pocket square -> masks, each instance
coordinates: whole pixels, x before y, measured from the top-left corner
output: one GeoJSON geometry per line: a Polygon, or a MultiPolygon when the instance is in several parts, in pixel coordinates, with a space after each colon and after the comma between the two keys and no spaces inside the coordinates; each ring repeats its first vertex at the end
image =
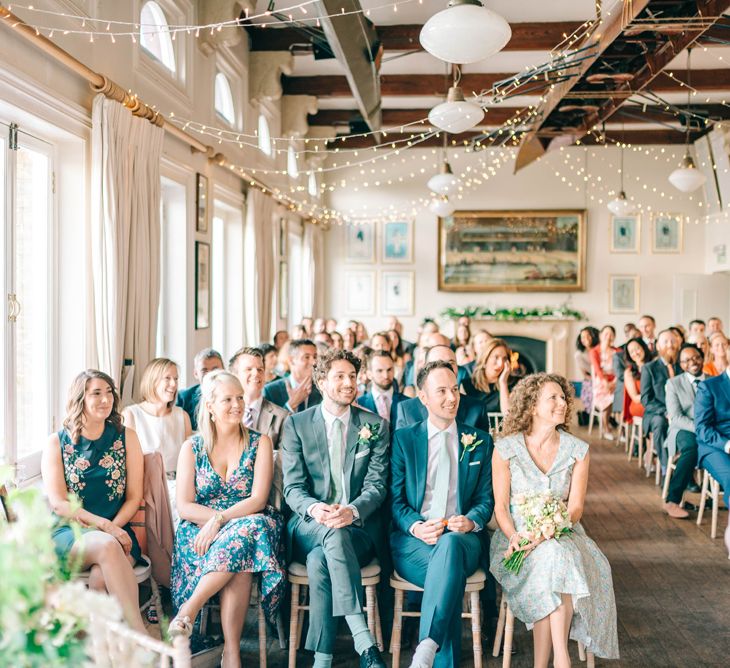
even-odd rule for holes
{"type": "Polygon", "coordinates": [[[355,454],[355,459],[361,458],[365,456],[370,453],[370,448],[367,448],[355,454]]]}
{"type": "Polygon", "coordinates": [[[469,466],[473,466],[481,464],[481,460],[477,460],[479,461],[470,462],[469,465],[469,466]]]}

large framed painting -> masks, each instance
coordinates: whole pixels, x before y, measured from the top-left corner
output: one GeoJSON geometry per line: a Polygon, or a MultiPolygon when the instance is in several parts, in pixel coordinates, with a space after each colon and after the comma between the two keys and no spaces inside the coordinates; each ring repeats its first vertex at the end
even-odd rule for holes
{"type": "Polygon", "coordinates": [[[529,211],[462,211],[445,218],[439,218],[439,238],[438,271],[439,290],[458,292],[492,292],[585,291],[586,225],[585,210],[529,211]]]}

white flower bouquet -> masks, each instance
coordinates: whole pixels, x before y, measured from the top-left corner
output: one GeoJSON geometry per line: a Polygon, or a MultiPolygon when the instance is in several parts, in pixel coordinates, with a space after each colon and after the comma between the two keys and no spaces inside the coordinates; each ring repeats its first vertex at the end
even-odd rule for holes
{"type": "MultiPolygon", "coordinates": [[[[517,507],[517,511],[524,521],[525,526],[519,546],[523,548],[539,538],[548,539],[554,538],[558,539],[572,532],[572,524],[565,502],[548,491],[515,495],[513,502],[517,507]]],[[[503,560],[503,564],[506,569],[515,574],[519,573],[527,555],[526,550],[517,550],[503,560]]]]}

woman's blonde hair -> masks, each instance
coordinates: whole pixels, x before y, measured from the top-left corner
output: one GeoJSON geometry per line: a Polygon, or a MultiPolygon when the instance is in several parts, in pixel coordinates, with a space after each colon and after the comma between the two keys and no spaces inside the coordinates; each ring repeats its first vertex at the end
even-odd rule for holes
{"type": "MultiPolygon", "coordinates": [[[[201,383],[201,395],[198,410],[198,417],[197,422],[206,452],[210,455],[214,448],[218,438],[216,425],[213,416],[208,407],[208,403],[214,403],[219,386],[226,382],[235,385],[238,391],[243,395],[243,389],[239,378],[231,372],[218,369],[205,375],[201,383]]],[[[247,449],[249,442],[249,432],[241,420],[239,424],[239,430],[242,447],[241,452],[247,449]]]]}
{"type": "Polygon", "coordinates": [[[496,349],[501,347],[506,350],[508,358],[511,356],[511,351],[506,341],[499,338],[492,338],[486,345],[484,349],[477,359],[474,367],[474,371],[472,375],[472,381],[476,389],[482,392],[486,393],[490,392],[490,384],[487,378],[486,369],[486,364],[490,356],[496,349]]]}
{"type": "Polygon", "coordinates": [[[564,422],[556,427],[564,431],[569,431],[569,426],[571,422],[574,402],[574,390],[572,384],[561,375],[542,372],[529,375],[517,383],[510,395],[510,407],[503,424],[503,430],[501,436],[506,436],[519,433],[528,434],[532,431],[533,415],[540,392],[547,383],[555,383],[560,386],[564,394],[567,405],[564,422]]]}
{"type": "MultiPolygon", "coordinates": [[[[140,390],[143,401],[156,402],[160,400],[156,390],[157,385],[164,376],[165,372],[170,366],[174,366],[177,371],[178,369],[177,363],[167,358],[155,358],[149,362],[143,373],[140,385],[140,390]]],[[[172,401],[168,403],[168,408],[174,407],[177,396],[177,392],[175,397],[172,401]]]]}
{"type": "Polygon", "coordinates": [[[103,372],[93,369],[87,369],[76,376],[69,388],[66,409],[66,413],[63,424],[70,437],[72,443],[77,444],[85,422],[84,416],[85,396],[88,381],[97,378],[107,383],[111,389],[113,397],[112,409],[107,421],[115,427],[118,433],[122,433],[124,429],[122,416],[120,412],[120,399],[113,380],[110,376],[103,372]]]}

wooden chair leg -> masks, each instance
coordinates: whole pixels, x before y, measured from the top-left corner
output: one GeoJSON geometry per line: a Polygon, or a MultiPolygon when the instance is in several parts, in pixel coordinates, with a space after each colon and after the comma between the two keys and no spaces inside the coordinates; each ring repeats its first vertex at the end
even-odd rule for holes
{"type": "Polygon", "coordinates": [[[711,478],[710,484],[712,503],[712,513],[711,534],[711,538],[715,539],[717,535],[718,516],[719,506],[719,482],[711,478]]]}
{"type": "Polygon", "coordinates": [[[514,616],[511,610],[507,606],[506,615],[503,649],[503,653],[502,668],[510,668],[511,664],[511,660],[514,626],[514,616]]]}
{"type": "Polygon", "coordinates": [[[664,483],[662,491],[662,500],[666,501],[667,497],[673,470],[675,469],[675,463],[669,463],[668,465],[664,483]]]}
{"type": "MultiPolygon", "coordinates": [[[[655,486],[659,486],[661,482],[661,464],[659,456],[658,455],[656,459],[655,476],[655,486]]],[[[668,466],[668,470],[667,473],[669,471],[669,467],[668,466]]]]}
{"type": "Polygon", "coordinates": [[[502,594],[499,610],[498,618],[493,647],[493,656],[495,657],[499,656],[500,648],[502,641],[505,626],[507,603],[504,594],[502,594]]]}
{"type": "Polygon", "coordinates": [[[377,590],[376,593],[375,612],[376,634],[375,638],[379,650],[382,652],[385,650],[383,640],[381,620],[379,610],[379,603],[377,597],[377,590]]]}
{"type": "Polygon", "coordinates": [[[587,656],[587,668],[595,668],[595,657],[593,653],[588,651],[587,656]]]}
{"type": "Polygon", "coordinates": [[[375,585],[366,585],[365,589],[366,605],[366,612],[368,628],[372,637],[375,638],[375,610],[376,606],[375,589],[375,585]]]}
{"type": "Polygon", "coordinates": [[[638,468],[641,468],[643,464],[643,460],[644,448],[645,440],[643,436],[643,433],[639,433],[638,438],[638,468]]]}
{"type": "Polygon", "coordinates": [[[706,504],[709,482],[709,475],[707,471],[703,469],[703,474],[701,490],[700,503],[696,522],[697,526],[701,526],[702,521],[706,504]]]}
{"type": "Polygon", "coordinates": [[[482,650],[481,627],[481,607],[479,593],[478,591],[470,592],[471,623],[473,647],[474,659],[474,668],[482,668],[482,660],[483,654],[482,650]]]}
{"type": "Polygon", "coordinates": [[[308,585],[301,585],[301,604],[299,608],[298,615],[297,626],[296,647],[297,651],[301,645],[301,635],[302,637],[304,619],[305,609],[304,609],[307,604],[308,598],[308,585]]]}
{"type": "Polygon", "coordinates": [[[392,656],[392,668],[400,668],[401,639],[402,633],[402,619],[404,596],[404,590],[396,589],[394,595],[394,610],[393,625],[391,637],[391,645],[390,649],[392,656]]]}
{"type": "Polygon", "coordinates": [[[579,660],[582,661],[586,661],[586,656],[585,645],[580,641],[578,641],[578,648],[579,660]]]}
{"type": "Polygon", "coordinates": [[[277,611],[276,621],[277,633],[279,641],[280,649],[284,650],[288,647],[285,628],[283,615],[281,610],[277,611]]]}
{"type": "Polygon", "coordinates": [[[260,601],[259,599],[258,610],[258,630],[259,652],[259,668],[267,668],[267,633],[265,615],[260,601]]]}
{"type": "Polygon", "coordinates": [[[289,657],[288,668],[296,668],[296,655],[298,647],[297,639],[298,633],[298,626],[300,594],[300,587],[297,583],[292,583],[291,588],[291,605],[290,622],[289,645],[289,657]]]}

